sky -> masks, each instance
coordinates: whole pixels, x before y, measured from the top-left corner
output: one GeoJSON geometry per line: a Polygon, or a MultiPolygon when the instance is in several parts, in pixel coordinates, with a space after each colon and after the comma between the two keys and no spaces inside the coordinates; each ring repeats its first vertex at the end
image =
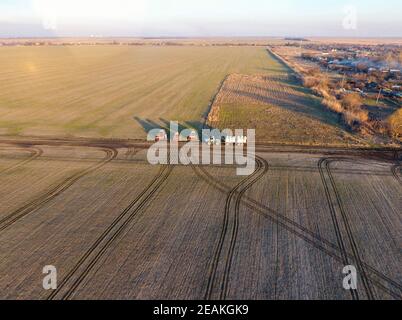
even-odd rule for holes
{"type": "Polygon", "coordinates": [[[0,37],[4,37],[95,36],[172,37],[255,36],[259,37],[280,36],[298,37],[319,36],[342,37],[402,37],[402,0],[379,1],[375,0],[0,0],[0,37]]]}

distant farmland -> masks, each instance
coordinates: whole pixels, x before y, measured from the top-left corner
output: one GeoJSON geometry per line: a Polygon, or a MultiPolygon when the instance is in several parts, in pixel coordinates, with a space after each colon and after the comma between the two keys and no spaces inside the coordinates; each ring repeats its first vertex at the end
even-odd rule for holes
{"type": "Polygon", "coordinates": [[[253,75],[239,74],[232,74],[227,77],[215,99],[208,118],[208,124],[212,127],[223,129],[256,129],[257,141],[269,143],[321,145],[325,144],[342,145],[365,144],[364,140],[346,129],[339,121],[339,116],[322,105],[320,98],[316,96],[308,89],[304,88],[291,69],[286,66],[269,52],[267,52],[267,59],[276,63],[282,67],[268,72],[253,75]]]}
{"type": "Polygon", "coordinates": [[[123,138],[144,138],[146,130],[171,120],[177,120],[187,126],[199,127],[208,111],[211,100],[227,74],[237,73],[248,74],[282,72],[283,66],[269,58],[264,48],[242,47],[156,47],[80,46],[78,47],[16,47],[0,49],[0,81],[2,85],[0,93],[0,134],[36,136],[44,135],[53,136],[69,136],[123,138]]]}

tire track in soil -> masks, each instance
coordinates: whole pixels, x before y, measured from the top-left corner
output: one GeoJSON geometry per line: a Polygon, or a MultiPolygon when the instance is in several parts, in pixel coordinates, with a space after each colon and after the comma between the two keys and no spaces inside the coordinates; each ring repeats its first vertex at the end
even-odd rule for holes
{"type": "MultiPolygon", "coordinates": [[[[402,291],[402,286],[384,274],[380,272],[366,263],[362,262],[363,266],[368,270],[374,275],[396,288],[400,291],[402,291]]],[[[377,280],[369,277],[374,284],[385,292],[386,292],[395,298],[401,300],[402,297],[388,288],[386,287],[377,280]]],[[[397,170],[402,166],[399,164],[392,166],[391,170],[392,174],[396,173],[397,177],[393,176],[398,180],[399,176],[397,174],[397,170]]],[[[339,161],[350,162],[351,160],[350,158],[332,157],[332,162],[339,161]]],[[[344,172],[341,170],[335,170],[332,168],[330,172],[332,177],[333,172],[346,174],[349,172],[344,172]]],[[[353,162],[354,164],[359,163],[364,165],[365,163],[354,160],[353,162]]],[[[369,173],[369,172],[364,175],[369,176],[376,176],[369,173]]],[[[388,176],[387,174],[383,176],[388,176]]],[[[348,255],[351,256],[351,254],[348,255]]]]}
{"type": "Polygon", "coordinates": [[[105,148],[101,148],[102,151],[106,152],[106,156],[101,162],[72,175],[61,182],[44,194],[40,196],[32,201],[9,214],[5,217],[0,220],[0,232],[1,232],[8,228],[21,219],[30,214],[36,211],[43,206],[55,198],[68,189],[76,182],[85,176],[96,171],[104,166],[110,162],[117,157],[118,153],[117,149],[105,148]]]}
{"type": "MultiPolygon", "coordinates": [[[[318,163],[318,167],[320,174],[321,179],[325,192],[326,199],[330,210],[331,218],[337,241],[339,249],[340,248],[342,260],[342,264],[347,267],[350,263],[346,249],[345,243],[343,239],[335,208],[332,200],[330,190],[325,178],[323,166],[327,160],[327,158],[321,158],[318,163]]],[[[359,300],[359,296],[357,290],[350,290],[351,295],[353,300],[359,300]]]]}
{"type": "Polygon", "coordinates": [[[72,297],[79,286],[83,282],[94,267],[103,256],[112,243],[116,240],[139,213],[141,213],[145,206],[151,199],[169,177],[174,167],[170,165],[166,166],[163,166],[147,187],[127,206],[112,223],[92,245],[89,249],[79,260],[76,264],[65,277],[60,284],[57,289],[48,296],[47,300],[52,300],[59,299],[56,297],[60,296],[60,300],[68,300],[72,297]],[[84,270],[74,279],[74,278],[81,268],[84,270]],[[72,284],[67,288],[63,294],[62,290],[68,286],[69,282],[72,284]]]}
{"type": "Polygon", "coordinates": [[[31,156],[27,159],[23,160],[20,162],[8,168],[4,169],[1,172],[0,170],[0,175],[2,175],[7,172],[11,171],[23,166],[36,159],[42,156],[43,152],[43,151],[41,148],[37,147],[26,147],[28,148],[23,148],[31,153],[31,156]]]}
{"type": "Polygon", "coordinates": [[[232,264],[233,256],[236,244],[239,226],[240,207],[244,194],[256,183],[263,178],[268,171],[269,167],[268,162],[264,159],[256,157],[257,167],[259,171],[237,194],[235,204],[235,208],[234,223],[231,236],[229,250],[226,258],[225,269],[221,286],[220,300],[226,300],[228,292],[229,280],[232,264]]]}
{"type": "Polygon", "coordinates": [[[353,235],[352,229],[349,220],[348,216],[344,208],[343,202],[341,198],[334,178],[331,171],[330,167],[331,163],[344,160],[346,160],[342,158],[324,158],[322,164],[325,164],[325,168],[335,195],[336,200],[342,219],[347,235],[348,240],[351,247],[354,258],[354,260],[357,264],[357,268],[360,274],[365,290],[368,300],[374,300],[375,296],[371,286],[371,283],[369,279],[365,268],[362,262],[361,257],[357,243],[353,235]]]}
{"type": "MultiPolygon", "coordinates": [[[[249,176],[241,181],[233,188],[229,188],[230,190],[227,195],[225,206],[224,217],[220,237],[211,262],[209,269],[209,274],[208,278],[207,287],[204,297],[205,300],[211,300],[213,292],[214,287],[216,283],[218,265],[221,257],[225,240],[228,230],[230,215],[230,210],[233,197],[239,197],[239,189],[245,184],[252,180],[258,175],[262,165],[260,161],[256,161],[257,168],[254,173],[249,176]]],[[[234,237],[237,233],[236,229],[238,228],[238,217],[235,213],[234,222],[232,232],[232,239],[231,241],[235,240],[234,237]]],[[[228,253],[232,250],[232,243],[228,253]]],[[[193,169],[195,168],[193,165],[193,169]]]]}
{"type": "MultiPolygon", "coordinates": [[[[249,208],[291,233],[303,240],[330,257],[341,263],[344,261],[342,257],[341,252],[339,247],[321,236],[309,230],[303,226],[284,216],[263,204],[250,197],[246,196],[243,199],[244,204],[249,208]]],[[[402,286],[394,280],[389,277],[363,261],[364,266],[371,274],[370,278],[373,284],[389,295],[398,300],[402,299],[402,286]],[[385,283],[392,286],[396,290],[392,290],[382,283],[385,283]]],[[[232,188],[214,177],[201,166],[197,167],[193,167],[195,173],[208,184],[226,195],[232,188]]],[[[352,254],[347,253],[348,258],[353,258],[352,254]]]]}

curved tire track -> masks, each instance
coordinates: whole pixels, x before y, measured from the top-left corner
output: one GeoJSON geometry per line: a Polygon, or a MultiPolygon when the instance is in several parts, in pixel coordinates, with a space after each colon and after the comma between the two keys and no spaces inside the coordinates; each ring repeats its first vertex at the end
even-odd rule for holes
{"type": "Polygon", "coordinates": [[[232,263],[234,251],[236,244],[239,226],[240,206],[243,197],[246,192],[256,183],[263,178],[268,171],[269,166],[267,161],[259,157],[256,157],[257,167],[259,172],[254,176],[246,184],[241,190],[236,197],[234,223],[231,236],[229,250],[227,254],[226,260],[225,269],[221,286],[220,300],[225,300],[227,296],[228,290],[229,281],[229,277],[231,270],[232,263]]]}
{"type": "Polygon", "coordinates": [[[0,175],[23,166],[36,159],[42,156],[43,152],[43,151],[41,148],[37,147],[27,147],[26,150],[30,151],[31,155],[28,159],[23,160],[20,162],[12,166],[1,171],[0,170],[0,175]]]}
{"type": "Polygon", "coordinates": [[[218,244],[215,250],[209,270],[209,274],[206,292],[204,297],[206,301],[211,299],[216,282],[218,265],[223,251],[223,248],[228,231],[231,205],[233,198],[236,197],[236,210],[233,219],[233,225],[230,242],[229,249],[227,253],[224,277],[221,284],[221,299],[222,297],[222,293],[227,287],[227,282],[226,269],[230,272],[230,268],[233,252],[237,237],[239,221],[239,214],[238,210],[241,202],[241,198],[248,189],[262,177],[260,173],[261,169],[263,166],[260,160],[256,159],[257,169],[249,176],[241,181],[233,188],[229,191],[226,200],[224,218],[221,233],[218,244]]]}
{"type": "MultiPolygon", "coordinates": [[[[326,162],[328,158],[321,158],[317,164],[320,174],[321,179],[325,192],[327,203],[330,210],[331,218],[335,233],[338,245],[341,251],[342,263],[345,266],[350,265],[350,263],[346,249],[345,242],[343,238],[336,212],[335,207],[331,195],[330,189],[325,178],[323,166],[326,162]]],[[[355,290],[350,290],[351,295],[353,300],[359,300],[358,292],[355,290]]]]}
{"type": "Polygon", "coordinates": [[[49,202],[68,189],[76,182],[83,177],[99,169],[107,164],[117,157],[118,153],[117,149],[111,149],[101,149],[106,152],[106,156],[104,160],[100,163],[98,163],[65,179],[60,183],[44,194],[35,199],[29,203],[23,206],[9,214],[5,217],[0,220],[0,232],[3,231],[15,223],[29,214],[34,212],[44,205],[49,202]]]}
{"type": "MultiPolygon", "coordinates": [[[[245,196],[242,200],[247,207],[260,214],[274,223],[303,240],[337,261],[343,263],[344,259],[340,248],[336,245],[319,235],[309,230],[303,226],[284,216],[252,198],[245,196]]],[[[368,264],[364,262],[362,262],[365,268],[371,273],[370,278],[373,283],[379,288],[391,296],[396,299],[402,299],[402,286],[394,280],[389,277],[368,264]],[[394,288],[392,290],[382,283],[386,283],[394,288]]],[[[193,167],[196,174],[207,183],[211,186],[223,193],[226,194],[230,191],[230,187],[210,174],[203,167],[193,167]]],[[[352,254],[346,253],[349,259],[353,258],[352,254]]]]}
{"type": "MultiPolygon", "coordinates": [[[[330,181],[331,186],[334,192],[335,197],[342,219],[344,227],[345,228],[349,244],[352,250],[354,260],[357,264],[357,268],[360,274],[367,297],[370,300],[374,300],[375,296],[371,286],[371,283],[367,275],[366,269],[362,262],[361,257],[357,243],[353,235],[352,229],[349,220],[348,216],[344,208],[343,202],[341,198],[334,178],[331,171],[330,167],[331,163],[338,161],[346,160],[342,158],[324,158],[320,160],[319,166],[325,165],[325,169],[330,181]]],[[[329,204],[333,205],[331,197],[327,200],[329,204]]],[[[323,183],[326,184],[324,178],[323,183]]],[[[335,216],[336,218],[336,211],[335,216]]]]}

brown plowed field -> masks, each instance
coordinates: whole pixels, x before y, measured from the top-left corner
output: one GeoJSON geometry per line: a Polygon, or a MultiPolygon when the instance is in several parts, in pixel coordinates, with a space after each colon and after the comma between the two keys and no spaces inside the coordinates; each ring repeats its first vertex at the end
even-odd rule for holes
{"type": "Polygon", "coordinates": [[[402,299],[401,264],[401,186],[395,174],[399,175],[396,162],[333,150],[318,152],[267,151],[258,153],[257,169],[253,175],[245,178],[236,176],[234,166],[151,166],[146,163],[144,146],[112,148],[38,144],[26,147],[9,144],[0,147],[1,183],[0,194],[1,220],[18,211],[15,221],[4,220],[0,232],[0,298],[67,299],[361,299],[402,299]],[[359,274],[357,294],[344,290],[342,269],[346,264],[355,265],[359,274]],[[53,264],[58,269],[58,288],[54,292],[42,289],[42,267],[53,264]],[[42,150],[41,154],[34,159],[34,150],[42,150]]]}

